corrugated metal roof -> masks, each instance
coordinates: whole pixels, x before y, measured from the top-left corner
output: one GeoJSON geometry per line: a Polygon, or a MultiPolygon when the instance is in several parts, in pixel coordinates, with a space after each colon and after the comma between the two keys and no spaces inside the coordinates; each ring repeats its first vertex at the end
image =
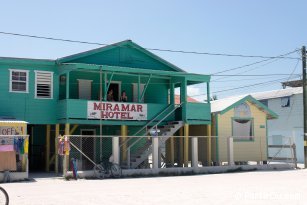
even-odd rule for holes
{"type": "Polygon", "coordinates": [[[211,101],[211,111],[212,113],[219,112],[224,110],[235,103],[247,96],[248,95],[244,95],[240,96],[237,96],[221,99],[213,101],[211,101]]]}
{"type": "Polygon", "coordinates": [[[289,88],[276,90],[261,92],[253,93],[249,94],[251,95],[256,99],[258,100],[269,99],[277,98],[291,96],[296,94],[300,94],[303,93],[303,88],[301,87],[296,87],[294,88],[289,88]]]}

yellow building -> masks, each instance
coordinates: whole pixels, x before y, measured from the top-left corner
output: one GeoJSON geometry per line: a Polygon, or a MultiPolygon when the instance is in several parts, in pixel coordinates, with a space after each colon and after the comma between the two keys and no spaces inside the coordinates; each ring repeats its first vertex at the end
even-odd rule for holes
{"type": "Polygon", "coordinates": [[[227,139],[232,136],[233,140],[233,156],[234,162],[261,161],[266,161],[268,156],[267,135],[267,120],[272,119],[276,119],[278,116],[266,106],[258,101],[250,95],[246,96],[234,97],[214,101],[211,103],[212,123],[212,134],[217,136],[212,145],[212,153],[213,161],[218,162],[224,162],[228,161],[228,144],[227,139]]]}

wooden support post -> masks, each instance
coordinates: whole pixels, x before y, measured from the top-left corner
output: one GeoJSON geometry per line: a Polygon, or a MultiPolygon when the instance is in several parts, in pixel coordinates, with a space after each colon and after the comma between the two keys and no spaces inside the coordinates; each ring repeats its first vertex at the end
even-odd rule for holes
{"type": "MultiPolygon", "coordinates": [[[[66,174],[69,168],[69,155],[64,154],[66,155],[64,155],[63,166],[63,176],[66,176],[66,174]]],[[[70,125],[71,124],[67,123],[65,125],[65,135],[69,135],[70,133],[70,125]]]]}
{"type": "Polygon", "coordinates": [[[60,126],[61,125],[57,124],[55,126],[55,171],[57,175],[58,173],[58,162],[59,164],[58,157],[58,137],[60,134],[60,126]]]}
{"type": "Polygon", "coordinates": [[[174,167],[174,137],[171,137],[170,140],[170,162],[172,167],[174,167]]]}
{"type": "Polygon", "coordinates": [[[184,167],[188,167],[189,157],[189,126],[188,124],[184,124],[184,167]]]}
{"type": "Polygon", "coordinates": [[[211,152],[211,125],[207,125],[207,127],[206,132],[207,130],[206,136],[208,136],[207,139],[207,164],[208,162],[207,166],[211,166],[212,159],[211,152]]]}
{"type": "Polygon", "coordinates": [[[179,131],[180,134],[178,135],[180,136],[179,141],[179,161],[178,159],[179,163],[179,167],[183,167],[183,163],[184,155],[183,156],[184,151],[183,151],[184,149],[183,136],[184,138],[183,133],[183,127],[181,127],[179,131]]]}
{"type": "Polygon", "coordinates": [[[51,125],[47,125],[46,128],[46,152],[45,159],[46,157],[45,161],[46,159],[45,164],[45,171],[48,172],[49,172],[49,168],[50,154],[50,137],[51,125]]]}
{"type": "MultiPolygon", "coordinates": [[[[127,137],[126,137],[128,134],[128,129],[127,125],[121,125],[121,142],[125,142],[127,139],[127,137]]],[[[126,161],[127,159],[127,144],[125,143],[122,147],[121,153],[121,157],[122,161],[126,161]]]]}

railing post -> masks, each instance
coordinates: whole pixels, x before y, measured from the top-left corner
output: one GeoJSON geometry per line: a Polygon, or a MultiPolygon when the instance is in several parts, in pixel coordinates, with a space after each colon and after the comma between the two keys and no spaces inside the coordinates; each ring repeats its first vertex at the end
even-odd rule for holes
{"type": "Polygon", "coordinates": [[[227,146],[228,150],[227,148],[228,154],[227,152],[228,156],[228,164],[229,166],[234,165],[234,160],[233,145],[233,137],[228,137],[227,140],[227,146]]]}

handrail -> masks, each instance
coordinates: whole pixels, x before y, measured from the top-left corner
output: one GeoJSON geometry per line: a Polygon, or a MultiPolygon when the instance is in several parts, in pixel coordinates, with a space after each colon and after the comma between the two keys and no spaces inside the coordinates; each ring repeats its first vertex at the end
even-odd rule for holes
{"type": "MultiPolygon", "coordinates": [[[[177,105],[175,105],[175,108],[164,117],[159,121],[158,120],[158,124],[157,122],[153,127],[155,127],[159,124],[167,117],[171,114],[183,104],[182,102],[181,104],[177,105]]],[[[129,145],[127,149],[130,150],[131,147],[134,146],[137,142],[141,140],[143,138],[139,138],[130,145],[129,145]]],[[[149,133],[152,128],[150,129],[146,132],[144,136],[145,136],[149,133]]]]}
{"type": "MultiPolygon", "coordinates": [[[[154,121],[163,113],[170,108],[173,104],[171,104],[168,106],[161,112],[157,115],[145,125],[138,131],[132,136],[135,136],[141,132],[143,130],[150,124],[154,121]]],[[[119,146],[120,148],[125,144],[130,141],[131,138],[125,141],[119,146]]]]}

